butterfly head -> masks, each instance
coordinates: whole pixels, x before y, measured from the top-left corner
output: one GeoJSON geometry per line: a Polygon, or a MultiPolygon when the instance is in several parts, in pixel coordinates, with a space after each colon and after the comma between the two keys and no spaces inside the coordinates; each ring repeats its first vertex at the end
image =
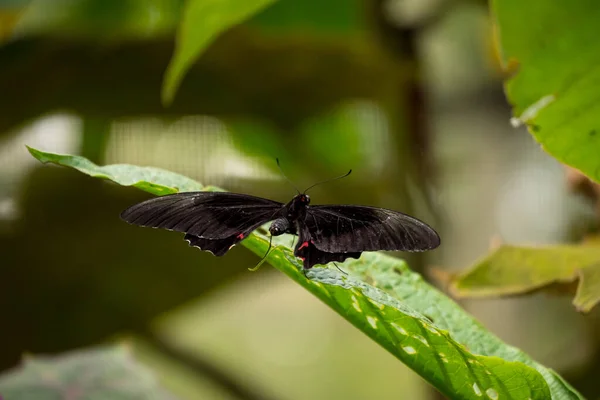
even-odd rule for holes
{"type": "Polygon", "coordinates": [[[309,196],[305,194],[300,194],[296,196],[297,200],[302,204],[307,205],[310,203],[310,196],[309,196]]]}

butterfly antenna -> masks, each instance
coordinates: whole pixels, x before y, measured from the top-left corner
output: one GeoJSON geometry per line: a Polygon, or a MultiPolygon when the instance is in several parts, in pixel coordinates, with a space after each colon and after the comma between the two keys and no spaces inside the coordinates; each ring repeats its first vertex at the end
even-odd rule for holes
{"type": "Polygon", "coordinates": [[[298,194],[301,194],[299,190],[298,189],[288,177],[284,174],[283,170],[280,165],[279,159],[277,158],[276,157],[276,162],[279,169],[282,175],[289,184],[296,190],[298,194]]]}
{"type": "Polygon", "coordinates": [[[337,180],[344,178],[351,174],[352,170],[351,168],[346,174],[333,178],[328,179],[317,183],[313,185],[306,189],[305,188],[304,194],[309,190],[319,185],[337,180]]]}
{"type": "Polygon", "coordinates": [[[348,275],[348,273],[344,271],[334,262],[333,263],[337,269],[341,272],[346,275],[348,275]]]}
{"type": "Polygon", "coordinates": [[[273,236],[270,236],[269,245],[266,253],[256,266],[252,268],[247,268],[251,271],[257,271],[264,262],[266,259],[271,249],[272,244],[272,240],[273,236]]]}

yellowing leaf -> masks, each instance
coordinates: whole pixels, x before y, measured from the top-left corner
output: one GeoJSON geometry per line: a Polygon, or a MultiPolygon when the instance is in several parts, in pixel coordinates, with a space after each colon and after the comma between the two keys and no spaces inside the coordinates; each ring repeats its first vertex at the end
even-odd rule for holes
{"type": "Polygon", "coordinates": [[[587,313],[600,299],[600,246],[587,245],[569,245],[538,247],[523,247],[507,245],[503,245],[478,262],[468,271],[453,279],[451,287],[452,292],[460,297],[489,297],[522,294],[554,284],[568,284],[580,278],[576,296],[573,302],[578,309],[587,313]]]}
{"type": "Polygon", "coordinates": [[[573,303],[577,308],[579,310],[583,312],[589,312],[600,300],[600,263],[596,263],[580,270],[579,271],[579,276],[580,282],[573,303]]]}

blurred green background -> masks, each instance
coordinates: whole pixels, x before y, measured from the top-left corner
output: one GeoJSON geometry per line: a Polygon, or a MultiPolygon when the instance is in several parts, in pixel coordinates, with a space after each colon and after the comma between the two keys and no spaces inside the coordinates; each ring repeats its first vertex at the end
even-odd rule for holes
{"type": "MultiPolygon", "coordinates": [[[[180,234],[132,227],[117,218],[122,209],[149,196],[137,191],[88,178],[70,170],[41,165],[28,154],[25,144],[47,151],[80,154],[100,164],[123,163],[161,167],[228,190],[286,201],[295,193],[281,177],[274,161],[278,156],[287,175],[301,188],[352,169],[350,178],[313,189],[313,203],[353,203],[393,208],[426,220],[442,235],[442,247],[425,255],[397,254],[426,276],[456,272],[486,254],[494,237],[513,243],[554,243],[579,239],[594,216],[594,206],[567,189],[563,167],[541,150],[524,128],[512,129],[486,3],[472,0],[281,0],[218,38],[185,77],[172,105],[165,109],[159,100],[163,75],[174,49],[174,36],[184,2],[173,0],[2,0],[0,12],[0,371],[15,366],[24,352],[55,353],[126,337],[167,388],[184,399],[438,399],[442,397],[411,371],[298,286],[267,266],[254,273],[248,271],[259,259],[239,246],[220,259],[187,246],[180,234]]],[[[574,312],[567,297],[539,294],[522,298],[470,301],[461,303],[496,334],[562,374],[584,394],[599,397],[594,378],[600,374],[600,328],[596,311],[585,317],[574,312]]]]}

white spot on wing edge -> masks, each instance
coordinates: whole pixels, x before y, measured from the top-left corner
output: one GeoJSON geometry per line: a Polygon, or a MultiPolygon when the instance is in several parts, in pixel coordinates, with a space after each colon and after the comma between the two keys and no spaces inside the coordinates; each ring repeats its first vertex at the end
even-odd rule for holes
{"type": "Polygon", "coordinates": [[[410,355],[416,354],[416,350],[412,347],[410,346],[406,346],[401,348],[408,354],[412,354],[410,355]]]}
{"type": "Polygon", "coordinates": [[[540,110],[546,107],[551,103],[556,100],[556,96],[552,94],[543,97],[533,104],[526,108],[520,116],[511,118],[510,121],[511,125],[516,128],[536,117],[540,110]]]}
{"type": "Polygon", "coordinates": [[[474,383],[473,386],[472,385],[474,391],[477,396],[482,396],[483,394],[481,390],[477,384],[478,383],[474,383]]]}

